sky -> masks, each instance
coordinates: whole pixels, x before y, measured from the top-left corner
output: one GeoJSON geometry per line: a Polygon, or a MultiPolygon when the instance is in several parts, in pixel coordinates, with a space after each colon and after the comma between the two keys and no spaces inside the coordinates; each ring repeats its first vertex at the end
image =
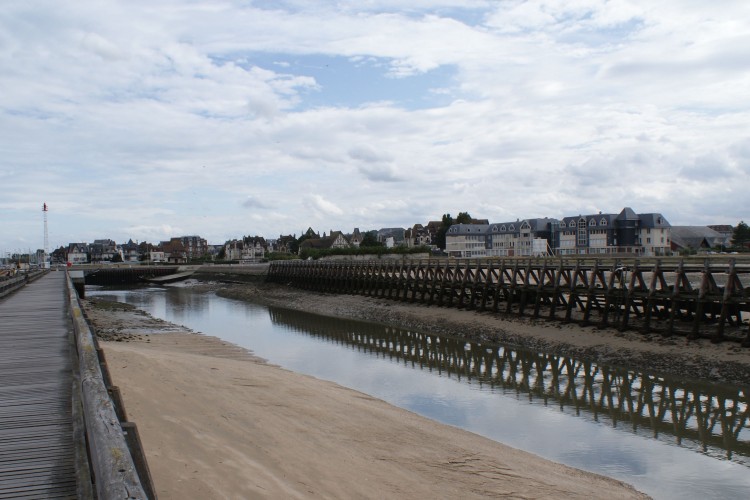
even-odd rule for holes
{"type": "Polygon", "coordinates": [[[48,205],[49,250],[71,243],[103,239],[157,242],[176,236],[200,235],[213,245],[246,235],[302,234],[309,226],[318,231],[407,227],[463,212],[495,222],[596,213],[619,213],[626,205],[639,213],[660,212],[673,225],[735,224],[750,218],[750,3],[745,0],[571,0],[567,1],[397,0],[320,1],[220,0],[3,0],[0,10],[0,254],[44,248],[43,202],[48,205]]]}

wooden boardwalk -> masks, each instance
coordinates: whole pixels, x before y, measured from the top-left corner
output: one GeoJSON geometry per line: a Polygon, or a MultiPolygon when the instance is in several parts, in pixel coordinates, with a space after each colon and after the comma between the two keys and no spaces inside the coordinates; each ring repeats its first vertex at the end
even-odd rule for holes
{"type": "Polygon", "coordinates": [[[322,292],[358,294],[401,301],[451,307],[617,328],[621,330],[638,329],[644,333],[659,332],[666,336],[677,334],[693,339],[704,337],[716,342],[727,340],[740,342],[750,348],[750,328],[745,319],[750,311],[750,264],[738,264],[733,260],[720,263],[686,263],[682,261],[642,260],[556,259],[510,259],[416,261],[402,260],[356,261],[274,261],[269,265],[268,280],[322,292]]]}
{"type": "Polygon", "coordinates": [[[64,272],[52,272],[0,301],[0,499],[17,498],[76,498],[77,494],[72,396],[73,373],[70,338],[72,327],[67,313],[64,272]]]}

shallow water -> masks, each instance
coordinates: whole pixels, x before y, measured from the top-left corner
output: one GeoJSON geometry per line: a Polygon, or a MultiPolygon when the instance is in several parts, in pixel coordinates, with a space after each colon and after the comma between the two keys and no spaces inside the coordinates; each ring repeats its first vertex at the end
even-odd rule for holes
{"type": "Polygon", "coordinates": [[[748,388],[673,379],[497,345],[482,345],[369,323],[337,319],[244,303],[178,287],[119,290],[88,289],[87,294],[130,303],[158,317],[246,347],[273,364],[350,387],[446,424],[453,425],[558,462],[623,480],[656,498],[743,498],[750,487],[750,444],[748,388]]]}

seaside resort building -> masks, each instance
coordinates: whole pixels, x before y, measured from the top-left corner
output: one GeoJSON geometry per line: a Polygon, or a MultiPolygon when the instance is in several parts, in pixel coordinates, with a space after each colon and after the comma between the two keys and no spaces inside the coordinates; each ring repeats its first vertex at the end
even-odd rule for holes
{"type": "Polygon", "coordinates": [[[544,256],[630,254],[636,256],[658,256],[670,254],[670,225],[662,215],[657,213],[637,214],[630,208],[625,208],[618,214],[602,214],[570,216],[562,219],[542,218],[518,220],[514,222],[487,224],[459,224],[451,226],[446,234],[446,251],[451,257],[462,258],[528,256],[544,256]]]}

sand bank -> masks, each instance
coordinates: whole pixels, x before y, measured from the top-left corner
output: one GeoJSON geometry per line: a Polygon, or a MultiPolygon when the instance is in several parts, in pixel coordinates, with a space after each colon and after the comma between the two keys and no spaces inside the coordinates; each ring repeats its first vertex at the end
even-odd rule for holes
{"type": "Polygon", "coordinates": [[[111,340],[102,342],[114,383],[121,388],[130,420],[137,423],[160,499],[259,498],[603,498],[647,498],[621,482],[563,466],[462,430],[434,422],[353,390],[266,364],[245,350],[212,337],[179,331],[173,326],[124,308],[99,308],[86,305],[95,330],[107,331],[111,340]],[[153,333],[164,328],[168,333],[153,333]]]}

